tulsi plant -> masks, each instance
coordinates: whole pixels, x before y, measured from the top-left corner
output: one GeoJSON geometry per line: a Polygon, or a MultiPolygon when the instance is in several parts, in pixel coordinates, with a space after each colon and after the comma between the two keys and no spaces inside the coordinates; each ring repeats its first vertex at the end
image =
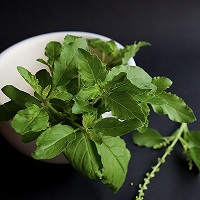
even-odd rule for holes
{"type": "Polygon", "coordinates": [[[134,143],[140,146],[159,148],[168,146],[164,156],[158,160],[158,164],[152,168],[152,172],[146,174],[144,181],[140,186],[136,200],[144,199],[144,193],[151,179],[159,169],[160,165],[164,162],[167,155],[169,155],[176,143],[180,141],[187,156],[191,168],[194,163],[200,170],[200,161],[197,156],[200,152],[200,132],[189,131],[186,124],[196,120],[194,113],[178,95],[165,91],[171,86],[172,82],[168,77],[152,77],[139,66],[130,66],[128,61],[135,56],[141,47],[151,45],[143,40],[119,49],[114,40],[104,41],[97,39],[87,39],[71,35],[66,35],[62,44],[56,41],[50,41],[46,46],[44,53],[47,59],[38,58],[37,61],[46,67],[33,74],[22,66],[17,66],[17,70],[24,79],[34,89],[34,96],[11,85],[3,86],[2,91],[11,100],[0,106],[0,121],[6,121],[11,120],[11,125],[16,132],[21,134],[23,143],[35,141],[37,146],[31,157],[35,159],[51,159],[62,153],[74,168],[90,179],[99,179],[115,193],[120,189],[124,182],[131,154],[121,136],[134,131],[133,136],[134,143]],[[155,113],[167,115],[170,120],[182,124],[176,132],[168,137],[164,137],[155,130],[149,128],[148,116],[150,115],[150,106],[155,113]],[[111,117],[103,117],[106,112],[112,113],[111,117]]]}

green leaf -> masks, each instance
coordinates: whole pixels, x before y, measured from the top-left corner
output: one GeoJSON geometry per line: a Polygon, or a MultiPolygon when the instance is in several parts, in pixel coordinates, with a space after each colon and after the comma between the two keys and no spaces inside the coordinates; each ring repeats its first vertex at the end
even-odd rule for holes
{"type": "Polygon", "coordinates": [[[75,133],[76,137],[75,136],[76,139],[70,142],[67,147],[64,151],[64,153],[67,158],[74,168],[79,171],[84,175],[91,179],[101,179],[102,174],[101,173],[100,168],[102,164],[101,165],[100,157],[97,152],[96,146],[95,146],[93,141],[89,140],[84,132],[79,132],[75,133]]]}
{"type": "Polygon", "coordinates": [[[94,112],[97,110],[88,102],[90,101],[80,101],[76,99],[74,101],[74,105],[72,107],[72,113],[76,114],[80,114],[86,112],[94,112]]]}
{"type": "Polygon", "coordinates": [[[47,61],[52,67],[55,61],[56,60],[57,60],[60,54],[62,49],[62,45],[58,42],[56,41],[52,41],[48,43],[45,48],[45,54],[48,58],[48,61],[47,61]]]}
{"type": "Polygon", "coordinates": [[[18,111],[24,108],[25,108],[25,106],[21,106],[17,105],[14,101],[9,101],[7,102],[2,105],[0,105],[0,121],[6,121],[10,120],[15,116],[18,111]]]}
{"type": "Polygon", "coordinates": [[[146,129],[146,127],[147,129],[149,124],[148,117],[150,113],[150,109],[149,106],[145,103],[141,103],[139,104],[141,108],[143,113],[144,113],[145,120],[143,126],[138,128],[139,133],[140,132],[144,132],[146,129]]]}
{"type": "Polygon", "coordinates": [[[137,43],[135,41],[135,43],[131,45],[127,45],[124,47],[120,49],[119,50],[116,54],[115,52],[114,58],[107,64],[112,67],[118,65],[123,64],[127,64],[130,59],[130,58],[135,57],[136,54],[142,46],[150,46],[150,43],[143,41],[141,41],[137,43]]]}
{"type": "Polygon", "coordinates": [[[18,111],[18,112],[14,117],[11,123],[12,128],[14,128],[16,132],[17,132],[23,135],[29,132],[38,132],[44,130],[49,126],[49,121],[48,123],[49,117],[49,116],[47,112],[42,108],[34,104],[30,104],[26,109],[18,111]]]}
{"type": "Polygon", "coordinates": [[[184,138],[187,143],[187,145],[189,149],[189,154],[191,158],[197,167],[200,172],[200,131],[189,131],[184,133],[184,138]]]}
{"type": "Polygon", "coordinates": [[[196,147],[200,148],[200,131],[189,131],[188,133],[187,131],[184,135],[184,138],[187,142],[188,147],[191,148],[196,147]]]}
{"type": "Polygon", "coordinates": [[[84,84],[86,87],[95,85],[96,83],[97,85],[99,80],[104,81],[104,80],[106,76],[106,69],[105,64],[101,62],[97,56],[97,55],[93,54],[95,55],[90,54],[89,52],[82,49],[79,49],[79,53],[78,68],[80,74],[84,84]]]}
{"type": "Polygon", "coordinates": [[[156,92],[162,92],[162,91],[167,89],[172,85],[172,81],[168,78],[164,77],[161,77],[157,76],[159,77],[154,77],[152,80],[152,82],[155,86],[156,84],[157,90],[156,92]]]}
{"type": "Polygon", "coordinates": [[[67,91],[72,94],[75,95],[79,92],[80,88],[79,90],[78,83],[78,79],[77,78],[73,78],[66,86],[67,91]]]}
{"type": "Polygon", "coordinates": [[[70,101],[72,98],[74,96],[67,91],[65,86],[59,86],[57,87],[52,91],[51,92],[48,98],[49,99],[54,99],[52,98],[59,99],[60,99],[64,101],[70,101]]]}
{"type": "Polygon", "coordinates": [[[103,41],[100,39],[88,39],[89,45],[93,47],[94,48],[96,48],[102,52],[106,53],[108,56],[117,52],[118,50],[116,43],[113,41],[115,40],[103,41]]]}
{"type": "Polygon", "coordinates": [[[150,46],[150,43],[143,41],[141,41],[137,43],[136,42],[132,45],[126,45],[122,50],[121,48],[120,53],[122,57],[122,64],[127,64],[127,63],[131,57],[135,57],[136,53],[138,52],[141,47],[146,46],[150,46]]]}
{"type": "Polygon", "coordinates": [[[35,60],[47,66],[51,69],[52,67],[48,62],[41,58],[39,58],[35,60]]]}
{"type": "Polygon", "coordinates": [[[23,135],[22,136],[22,142],[24,143],[28,143],[36,140],[41,134],[41,132],[29,132],[23,135]]]}
{"type": "Polygon", "coordinates": [[[136,101],[132,98],[132,96],[125,92],[117,92],[119,91],[111,93],[109,96],[108,95],[105,99],[105,105],[107,109],[107,110],[111,110],[113,116],[115,116],[119,119],[123,120],[127,120],[136,118],[140,120],[142,122],[144,122],[144,116],[142,111],[140,107],[136,101]]]}
{"type": "Polygon", "coordinates": [[[109,72],[106,77],[105,81],[109,81],[113,79],[113,77],[118,75],[119,73],[123,72],[127,74],[127,78],[131,81],[131,83],[139,88],[144,89],[156,89],[156,86],[151,83],[152,82],[152,78],[141,68],[137,66],[122,65],[118,65],[120,66],[113,67],[109,72]]]}
{"type": "Polygon", "coordinates": [[[195,117],[193,112],[185,102],[181,98],[174,94],[163,92],[158,96],[166,100],[167,104],[159,105],[152,105],[153,108],[156,113],[161,114],[167,114],[169,118],[173,121],[183,123],[183,122],[186,123],[192,122],[196,120],[196,117],[195,117]]]}
{"type": "Polygon", "coordinates": [[[37,147],[33,154],[32,153],[33,158],[38,159],[50,159],[60,154],[66,147],[68,143],[75,139],[75,133],[73,128],[67,125],[64,125],[58,124],[45,130],[38,138],[36,143],[37,147]],[[74,136],[72,137],[68,137],[72,134],[74,134],[74,136]]]}
{"type": "Polygon", "coordinates": [[[86,128],[90,128],[94,126],[94,122],[96,121],[97,117],[97,111],[93,112],[87,112],[83,113],[82,120],[83,126],[86,128]]]}
{"type": "Polygon", "coordinates": [[[124,121],[119,121],[118,119],[114,118],[105,118],[95,124],[94,129],[97,134],[100,133],[101,133],[104,135],[115,137],[115,136],[119,136],[123,135],[140,127],[143,125],[140,120],[136,119],[132,119],[124,121]]]}
{"type": "Polygon", "coordinates": [[[18,66],[17,69],[20,74],[31,87],[40,95],[42,94],[42,88],[39,83],[38,78],[37,80],[36,75],[31,74],[28,70],[20,66],[18,66]]]}
{"type": "Polygon", "coordinates": [[[111,74],[111,77],[109,77],[109,81],[105,81],[104,85],[105,89],[107,92],[112,91],[116,91],[114,90],[121,91],[126,91],[127,88],[131,88],[132,85],[134,88],[134,85],[127,79],[130,83],[129,87],[125,88],[124,88],[127,83],[124,83],[126,79],[127,74],[124,72],[122,72],[116,75],[114,74],[111,74]]]}
{"type": "Polygon", "coordinates": [[[133,132],[133,136],[132,138],[134,143],[138,145],[138,146],[153,147],[153,146],[158,144],[164,141],[163,140],[163,139],[160,133],[156,130],[148,128],[145,132],[141,133],[140,132],[134,133],[133,132]]]}
{"type": "Polygon", "coordinates": [[[71,43],[67,43],[63,46],[59,59],[55,61],[54,65],[53,74],[53,86],[54,88],[61,85],[65,85],[69,83],[71,79],[72,79],[77,76],[77,53],[79,48],[88,49],[87,43],[85,39],[81,38],[77,38],[71,43]]]}
{"type": "MultiPolygon", "coordinates": [[[[44,89],[42,92],[42,97],[41,101],[42,101],[47,98],[47,97],[49,94],[51,90],[51,86],[49,85],[45,88],[44,89]]],[[[34,93],[34,94],[37,98],[37,95],[36,94],[38,93],[34,93]]]]}
{"type": "Polygon", "coordinates": [[[39,70],[35,75],[37,79],[39,82],[39,84],[42,88],[42,92],[41,94],[42,98],[35,93],[34,94],[39,100],[40,98],[42,102],[44,98],[45,100],[48,95],[51,89],[52,82],[52,78],[49,73],[46,69],[41,69],[43,70],[39,70]]]}
{"type": "Polygon", "coordinates": [[[189,149],[189,151],[191,158],[197,167],[200,173],[200,148],[198,147],[193,147],[189,149]]]}
{"type": "Polygon", "coordinates": [[[87,50],[88,46],[86,42],[86,40],[81,37],[68,34],[64,37],[63,47],[64,46],[65,46],[71,43],[77,42],[75,43],[77,43],[77,47],[78,46],[84,47],[85,50],[86,48],[87,50]]]}
{"type": "Polygon", "coordinates": [[[80,90],[76,96],[76,100],[77,99],[81,101],[85,101],[89,100],[94,99],[99,95],[101,94],[101,92],[99,87],[96,83],[94,86],[90,86],[86,88],[84,87],[80,90]]]}
{"type": "Polygon", "coordinates": [[[148,91],[147,91],[140,93],[133,96],[134,99],[139,102],[149,103],[155,105],[162,105],[167,103],[167,101],[163,98],[162,98],[158,95],[148,91]]]}
{"type": "Polygon", "coordinates": [[[149,102],[153,102],[162,103],[161,99],[160,97],[157,102],[157,99],[155,99],[159,97],[155,97],[153,92],[150,91],[146,89],[143,89],[139,88],[131,83],[131,81],[127,79],[127,78],[123,76],[125,74],[123,73],[118,74],[120,75],[114,76],[114,77],[111,81],[107,82],[105,86],[105,90],[108,92],[120,91],[125,92],[125,91],[133,97],[133,99],[139,102],[144,102],[148,103],[149,102]]]}
{"type": "Polygon", "coordinates": [[[102,178],[102,182],[112,189],[112,191],[116,193],[121,187],[124,182],[127,172],[128,164],[131,156],[129,151],[126,147],[125,142],[119,137],[114,137],[104,136],[103,141],[103,143],[101,144],[96,143],[96,145],[98,152],[101,157],[101,160],[103,165],[102,174],[103,174],[102,178]]]}
{"type": "Polygon", "coordinates": [[[52,78],[49,73],[46,69],[42,69],[40,70],[35,74],[36,78],[39,82],[39,84],[42,88],[44,90],[47,86],[52,84],[52,78]]]}
{"type": "Polygon", "coordinates": [[[39,101],[35,98],[29,94],[18,89],[11,85],[7,85],[2,88],[2,92],[14,102],[18,105],[24,107],[25,107],[25,103],[28,102],[38,105],[40,105],[40,101],[39,101]]]}

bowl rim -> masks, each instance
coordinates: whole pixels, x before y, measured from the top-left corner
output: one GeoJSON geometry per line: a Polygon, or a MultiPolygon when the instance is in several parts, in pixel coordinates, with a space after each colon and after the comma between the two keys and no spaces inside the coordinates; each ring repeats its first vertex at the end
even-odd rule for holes
{"type": "MultiPolygon", "coordinates": [[[[69,34],[81,37],[88,38],[97,38],[101,39],[105,41],[111,40],[112,39],[111,38],[97,33],[84,31],[57,31],[53,32],[49,32],[40,34],[33,36],[27,38],[17,42],[8,47],[2,51],[0,53],[0,59],[7,53],[14,48],[16,48],[21,45],[23,45],[31,41],[43,38],[49,37],[54,35],[57,36],[63,36],[69,34]]],[[[119,48],[122,48],[124,46],[115,40],[113,39],[115,41],[119,48]]]]}

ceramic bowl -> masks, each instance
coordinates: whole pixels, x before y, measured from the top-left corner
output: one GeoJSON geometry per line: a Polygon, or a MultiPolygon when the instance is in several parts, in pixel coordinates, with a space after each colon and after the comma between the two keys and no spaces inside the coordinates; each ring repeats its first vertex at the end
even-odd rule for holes
{"type": "MultiPolygon", "coordinates": [[[[41,58],[46,59],[44,52],[45,47],[48,42],[53,41],[57,41],[62,43],[64,38],[68,34],[73,35],[85,38],[98,38],[104,41],[111,40],[108,37],[94,33],[77,31],[63,31],[61,32],[57,32],[47,33],[35,36],[24,40],[15,44],[3,51],[0,55],[0,89],[1,89],[6,85],[14,85],[19,89],[27,92],[31,94],[33,92],[31,87],[27,84],[17,71],[17,66],[22,66],[24,67],[34,74],[36,72],[40,69],[46,66],[36,61],[36,59],[41,58]]],[[[0,122],[0,131],[1,133],[11,145],[24,154],[31,157],[31,153],[35,150],[36,147],[34,142],[28,143],[26,144],[21,141],[21,135],[15,132],[10,125],[10,122],[0,122]]],[[[69,163],[62,154],[54,158],[46,160],[40,160],[42,161],[52,163],[60,164],[69,163]]],[[[0,104],[7,102],[9,100],[0,90],[0,104]]],[[[129,61],[129,65],[135,65],[135,61],[132,57],[129,61]]],[[[122,48],[122,45],[116,41],[118,48],[122,48]]],[[[104,115],[104,117],[111,116],[109,112],[104,115]]]]}

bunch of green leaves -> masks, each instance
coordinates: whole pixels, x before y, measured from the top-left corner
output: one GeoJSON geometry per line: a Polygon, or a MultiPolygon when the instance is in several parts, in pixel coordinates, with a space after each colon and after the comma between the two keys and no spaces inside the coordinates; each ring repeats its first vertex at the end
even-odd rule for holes
{"type": "Polygon", "coordinates": [[[136,66],[130,66],[128,61],[135,56],[138,51],[141,47],[150,45],[149,43],[142,41],[123,47],[120,50],[113,40],[108,41],[104,41],[97,39],[87,39],[70,35],[66,35],[62,44],[56,41],[50,41],[46,46],[44,53],[48,60],[36,59],[47,68],[42,68],[35,75],[22,66],[18,66],[17,70],[24,79],[34,90],[34,96],[28,93],[20,90],[12,85],[7,85],[2,88],[2,92],[11,100],[0,106],[0,121],[6,121],[11,120],[11,125],[15,131],[22,135],[22,141],[26,143],[33,141],[38,145],[32,155],[33,159],[51,159],[62,153],[75,169],[79,171],[84,175],[91,179],[99,179],[116,193],[122,185],[125,179],[131,154],[127,148],[122,136],[134,130],[144,133],[149,124],[148,117],[150,114],[150,106],[157,114],[165,114],[172,120],[177,122],[186,123],[194,121],[195,117],[192,111],[181,98],[176,95],[166,91],[171,85],[172,81],[168,78],[164,77],[152,77],[140,67],[136,66]],[[111,112],[111,117],[102,117],[105,112],[111,112]]]}

